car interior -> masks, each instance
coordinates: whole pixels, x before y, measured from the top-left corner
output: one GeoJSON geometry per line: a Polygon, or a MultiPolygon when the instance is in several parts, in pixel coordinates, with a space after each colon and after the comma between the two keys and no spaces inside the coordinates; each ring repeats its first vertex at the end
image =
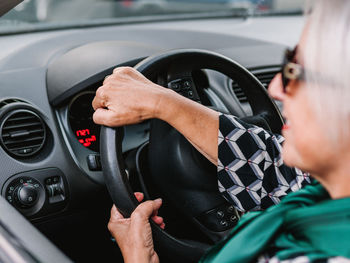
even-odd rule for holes
{"type": "MultiPolygon", "coordinates": [[[[103,5],[120,5],[123,9],[132,8],[135,1],[87,1],[76,6],[76,20],[69,21],[62,14],[62,20],[50,20],[50,8],[58,8],[54,1],[25,1],[0,18],[0,168],[0,262],[123,262],[119,248],[107,229],[111,206],[114,202],[128,216],[137,204],[131,192],[144,191],[146,199],[163,198],[164,204],[160,211],[166,223],[165,231],[152,224],[156,248],[162,262],[195,262],[211,246],[223,239],[236,224],[240,215],[218,192],[215,167],[200,154],[175,130],[162,121],[150,120],[116,129],[97,126],[92,119],[93,109],[91,105],[95,92],[114,68],[121,66],[134,67],[150,79],[166,88],[171,88],[185,97],[221,112],[231,114],[275,132],[279,130],[282,120],[277,107],[282,110],[282,105],[274,102],[267,96],[266,89],[273,77],[280,70],[284,50],[297,44],[304,20],[301,3],[298,10],[289,6],[284,10],[273,10],[273,1],[262,1],[263,8],[246,11],[240,7],[234,12],[224,9],[217,12],[182,12],[135,15],[135,9],[130,16],[105,19],[102,14],[79,20],[79,12],[84,12],[82,5],[103,5]],[[44,12],[43,5],[48,9],[45,19],[19,21],[24,12],[44,12]]],[[[6,10],[13,6],[3,4],[0,9],[6,10]]],[[[259,1],[249,1],[256,7],[259,1]]]]}

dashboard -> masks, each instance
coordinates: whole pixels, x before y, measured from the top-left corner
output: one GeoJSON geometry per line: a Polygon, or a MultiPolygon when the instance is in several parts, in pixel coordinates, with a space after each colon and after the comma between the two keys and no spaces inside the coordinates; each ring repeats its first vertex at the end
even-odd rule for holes
{"type": "MultiPolygon", "coordinates": [[[[279,69],[284,49],[297,43],[303,22],[302,16],[289,16],[285,17],[266,17],[242,19],[214,19],[132,24],[72,29],[1,36],[0,71],[0,160],[1,166],[0,183],[1,195],[18,210],[35,224],[44,224],[56,218],[66,216],[75,212],[94,199],[105,189],[99,158],[99,137],[100,127],[92,122],[93,111],[91,104],[95,91],[102,83],[105,76],[118,66],[133,66],[148,56],[169,50],[183,48],[191,48],[211,50],[227,56],[245,66],[266,86],[279,69]]],[[[204,69],[198,72],[193,72],[196,86],[202,86],[204,103],[222,112],[232,113],[242,117],[250,115],[250,107],[244,94],[240,88],[234,81],[219,73],[204,69]]],[[[126,154],[149,140],[149,121],[125,127],[125,137],[123,143],[123,150],[126,154]]]]}

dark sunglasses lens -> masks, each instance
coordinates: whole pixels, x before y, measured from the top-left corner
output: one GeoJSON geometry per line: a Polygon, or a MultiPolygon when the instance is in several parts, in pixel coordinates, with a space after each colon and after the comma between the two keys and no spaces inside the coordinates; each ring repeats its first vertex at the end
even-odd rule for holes
{"type": "Polygon", "coordinates": [[[284,72],[286,65],[290,62],[292,62],[295,57],[296,52],[297,48],[296,46],[293,50],[288,49],[285,51],[285,55],[283,61],[283,65],[281,70],[282,80],[283,92],[286,93],[286,88],[288,85],[290,80],[285,76],[284,72]]]}

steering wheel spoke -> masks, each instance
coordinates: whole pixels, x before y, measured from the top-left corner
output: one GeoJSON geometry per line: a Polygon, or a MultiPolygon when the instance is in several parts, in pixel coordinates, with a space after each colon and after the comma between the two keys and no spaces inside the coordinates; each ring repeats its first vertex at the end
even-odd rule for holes
{"type": "Polygon", "coordinates": [[[220,205],[214,208],[204,212],[194,218],[195,221],[198,226],[200,231],[208,237],[215,243],[216,243],[223,239],[237,223],[239,219],[239,215],[237,211],[232,204],[228,203],[229,202],[225,202],[220,205]]]}
{"type": "Polygon", "coordinates": [[[239,217],[239,216],[234,206],[228,203],[224,203],[219,206],[209,210],[196,217],[196,220],[204,226],[209,230],[215,232],[222,232],[228,230],[229,230],[235,226],[238,221],[239,217]]]}
{"type": "Polygon", "coordinates": [[[192,76],[192,69],[191,65],[187,65],[185,66],[178,62],[173,62],[167,70],[167,87],[173,90],[183,96],[187,98],[195,101],[200,103],[200,98],[198,94],[196,86],[194,80],[192,76]]]}
{"type": "Polygon", "coordinates": [[[187,98],[195,101],[200,103],[200,99],[192,77],[188,76],[172,80],[168,83],[168,87],[181,95],[187,98]]]}

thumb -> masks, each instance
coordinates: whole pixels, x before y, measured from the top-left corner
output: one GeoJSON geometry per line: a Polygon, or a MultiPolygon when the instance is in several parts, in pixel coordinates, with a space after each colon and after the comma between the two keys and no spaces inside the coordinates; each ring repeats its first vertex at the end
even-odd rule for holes
{"type": "Polygon", "coordinates": [[[113,205],[111,211],[110,222],[114,222],[120,220],[120,219],[124,219],[123,215],[118,211],[115,205],[113,205]]]}
{"type": "Polygon", "coordinates": [[[144,220],[147,220],[159,210],[162,204],[162,199],[159,198],[153,201],[148,201],[144,202],[139,205],[138,206],[132,214],[131,217],[144,220]]]}
{"type": "Polygon", "coordinates": [[[97,124],[109,126],[113,126],[113,118],[115,117],[113,112],[111,110],[102,108],[97,108],[93,115],[93,121],[97,124]]]}

